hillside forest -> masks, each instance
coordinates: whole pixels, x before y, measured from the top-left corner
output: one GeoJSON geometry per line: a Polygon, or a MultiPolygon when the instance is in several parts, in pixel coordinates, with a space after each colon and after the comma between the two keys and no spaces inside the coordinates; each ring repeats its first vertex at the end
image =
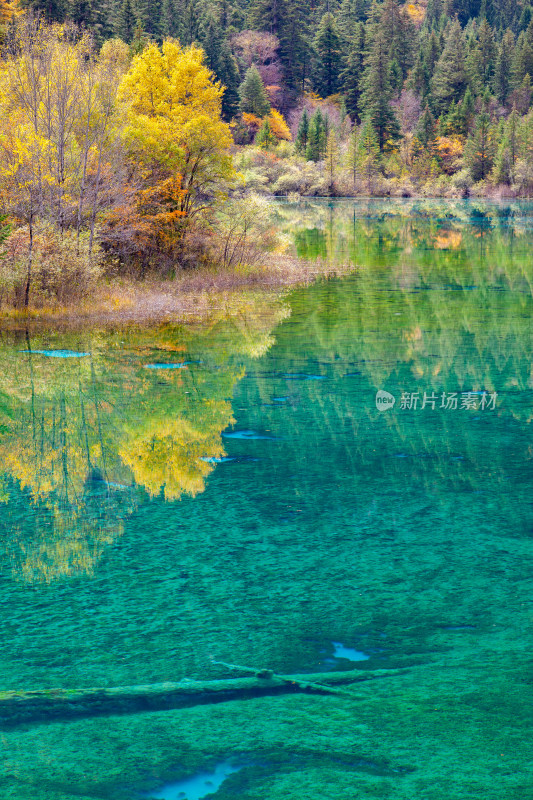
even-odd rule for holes
{"type": "Polygon", "coordinates": [[[176,271],[207,264],[231,268],[252,264],[276,244],[263,196],[363,196],[528,197],[533,189],[533,5],[521,0],[309,0],[0,0],[1,32],[0,92],[0,197],[2,253],[0,264],[0,305],[11,307],[78,302],[104,278],[176,275],[176,271]]]}

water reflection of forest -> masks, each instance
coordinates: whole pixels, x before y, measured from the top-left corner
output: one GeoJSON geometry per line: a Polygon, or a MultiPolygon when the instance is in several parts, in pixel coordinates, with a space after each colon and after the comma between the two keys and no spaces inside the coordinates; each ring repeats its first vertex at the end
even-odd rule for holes
{"type": "Polygon", "coordinates": [[[176,327],[108,333],[67,334],[58,346],[50,336],[19,333],[4,335],[1,349],[0,444],[2,518],[8,533],[4,543],[15,574],[27,581],[48,581],[79,571],[90,572],[107,545],[123,532],[123,519],[135,509],[140,491],[174,501],[184,494],[194,496],[204,490],[206,477],[214,470],[213,460],[224,455],[221,432],[233,423],[231,400],[235,384],[243,374],[243,358],[259,358],[272,345],[271,331],[287,312],[286,306],[274,296],[244,299],[229,315],[197,330],[176,327]],[[45,355],[59,347],[87,355],[59,358],[45,355]]]}
{"type": "MultiPolygon", "coordinates": [[[[305,431],[298,416],[285,414],[285,459],[298,461],[303,436],[326,450],[332,471],[345,462],[370,493],[386,467],[389,481],[400,485],[409,469],[413,482],[438,494],[437,484],[462,491],[493,491],[503,508],[512,469],[533,457],[528,432],[531,414],[533,332],[531,291],[533,268],[530,256],[533,239],[528,217],[454,204],[421,207],[400,204],[359,206],[304,203],[302,207],[279,205],[274,213],[302,257],[351,258],[358,267],[352,276],[293,291],[285,300],[272,295],[246,296],[233,311],[202,327],[68,334],[54,339],[47,335],[5,334],[0,351],[1,370],[0,407],[1,518],[7,533],[2,546],[16,576],[27,581],[48,581],[79,572],[90,573],[108,545],[118,537],[143,493],[169,501],[202,493],[217,461],[225,455],[222,432],[235,421],[231,398],[244,372],[267,354],[281,374],[326,370],[329,384],[311,380],[298,382],[298,401],[307,411],[305,431]],[[375,391],[384,387],[394,391],[494,391],[500,395],[497,409],[478,425],[445,411],[407,413],[398,407],[381,416],[374,404],[375,391]],[[52,359],[34,351],[59,347],[90,353],[82,358],[52,359]],[[182,369],[147,369],[147,364],[186,364],[182,369]],[[486,447],[486,458],[480,462],[480,442],[486,447]],[[376,425],[382,438],[376,444],[376,425]]],[[[258,426],[275,429],[274,411],[263,380],[250,380],[262,402],[258,426]]],[[[266,458],[257,471],[278,468],[266,458]]]]}

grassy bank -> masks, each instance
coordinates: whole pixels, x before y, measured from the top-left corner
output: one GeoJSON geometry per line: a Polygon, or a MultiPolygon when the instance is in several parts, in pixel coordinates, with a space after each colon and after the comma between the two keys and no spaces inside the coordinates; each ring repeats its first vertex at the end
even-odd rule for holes
{"type": "Polygon", "coordinates": [[[193,272],[180,273],[172,280],[147,279],[143,281],[117,279],[96,287],[92,296],[69,304],[49,303],[27,309],[5,308],[0,311],[0,322],[3,327],[19,326],[21,322],[70,324],[77,325],[87,322],[102,324],[177,321],[203,321],[219,311],[231,308],[242,291],[280,291],[298,285],[306,285],[318,279],[343,274],[354,269],[352,264],[333,267],[321,260],[307,261],[286,255],[272,255],[261,265],[233,268],[224,271],[215,267],[201,267],[193,272]]]}

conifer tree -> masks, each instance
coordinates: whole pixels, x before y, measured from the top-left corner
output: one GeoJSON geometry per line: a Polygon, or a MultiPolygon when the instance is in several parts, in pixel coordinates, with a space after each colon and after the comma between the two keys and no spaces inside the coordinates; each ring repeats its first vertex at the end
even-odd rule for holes
{"type": "Polygon", "coordinates": [[[270,102],[260,75],[256,67],[253,63],[246,73],[243,82],[239,88],[240,102],[240,109],[242,112],[251,113],[259,117],[265,116],[270,111],[270,102]]]}
{"type": "Polygon", "coordinates": [[[270,123],[267,117],[263,122],[257,134],[255,142],[256,145],[264,149],[268,149],[275,142],[275,138],[271,132],[270,123]]]}
{"type": "Polygon", "coordinates": [[[364,3],[360,0],[342,0],[337,16],[339,33],[347,42],[351,43],[356,33],[357,29],[364,19],[364,3]]]}
{"type": "Polygon", "coordinates": [[[300,154],[305,154],[307,148],[309,133],[309,117],[306,109],[304,108],[300,121],[295,142],[296,151],[300,154]]]}
{"type": "Polygon", "coordinates": [[[356,27],[345,67],[340,76],[347,111],[353,121],[359,124],[360,120],[360,103],[362,91],[362,80],[364,71],[365,53],[365,34],[363,25],[360,22],[356,27]]]}
{"type": "Polygon", "coordinates": [[[413,49],[416,38],[416,31],[410,18],[400,7],[398,0],[384,0],[380,13],[379,31],[383,35],[385,47],[390,61],[396,61],[401,71],[402,77],[406,76],[413,63],[413,49]]]}
{"type": "Polygon", "coordinates": [[[358,170],[358,132],[355,125],[350,136],[350,137],[346,154],[346,164],[345,164],[351,175],[354,189],[356,185],[358,170]]]}
{"type": "Polygon", "coordinates": [[[342,48],[341,39],[338,33],[333,15],[329,13],[323,16],[315,38],[314,44],[317,57],[313,77],[313,84],[317,92],[323,97],[327,97],[337,92],[340,85],[340,77],[342,58],[342,48]]]}
{"type": "Polygon", "coordinates": [[[472,135],[469,138],[465,147],[465,162],[475,182],[485,180],[488,176],[492,168],[495,154],[495,148],[494,131],[488,111],[488,97],[485,96],[483,108],[477,119],[472,135]]]}
{"type": "Polygon", "coordinates": [[[328,183],[328,192],[331,197],[335,192],[335,178],[338,165],[339,151],[337,138],[334,130],[330,129],[327,139],[325,154],[325,167],[328,183]]]}
{"type": "Polygon", "coordinates": [[[428,105],[426,105],[424,112],[420,119],[416,129],[415,134],[419,141],[425,148],[433,150],[435,142],[436,128],[436,124],[435,119],[428,105]]]}
{"type": "Polygon", "coordinates": [[[310,121],[307,147],[306,152],[306,159],[309,161],[320,161],[322,154],[324,129],[323,118],[319,108],[317,109],[310,121]]]}
{"type": "Polygon", "coordinates": [[[426,7],[425,23],[428,28],[438,27],[444,10],[443,1],[441,0],[428,0],[427,9],[426,7]]]}
{"type": "Polygon", "coordinates": [[[81,27],[88,28],[93,25],[94,21],[92,0],[72,0],[69,11],[70,19],[77,25],[81,27]]]}
{"type": "Polygon", "coordinates": [[[451,24],[446,38],[444,49],[436,65],[434,74],[431,83],[431,90],[434,108],[438,114],[445,113],[452,101],[458,102],[465,92],[467,85],[467,76],[465,66],[465,54],[463,33],[457,20],[451,24]]]}
{"type": "Polygon", "coordinates": [[[369,55],[366,62],[366,67],[363,82],[363,92],[361,100],[361,109],[365,116],[370,118],[375,131],[380,151],[382,152],[388,140],[396,140],[399,136],[399,125],[390,101],[392,96],[388,63],[383,34],[379,31],[374,41],[369,55]]]}
{"type": "Polygon", "coordinates": [[[380,149],[373,122],[371,118],[367,117],[363,122],[358,138],[357,147],[357,167],[358,173],[362,179],[366,181],[368,193],[371,195],[373,180],[379,172],[379,161],[380,149]]]}
{"type": "Polygon", "coordinates": [[[513,93],[512,97],[520,114],[526,114],[531,106],[532,94],[532,87],[530,75],[527,73],[519,87],[513,93]]]}
{"type": "Polygon", "coordinates": [[[512,69],[514,87],[520,86],[526,74],[533,75],[533,19],[526,30],[522,32],[519,37],[515,48],[512,69]]]}
{"type": "Polygon", "coordinates": [[[503,36],[497,52],[493,84],[494,91],[498,99],[502,104],[506,103],[512,87],[511,83],[511,75],[514,56],[515,41],[513,31],[507,30],[503,36]]]}
{"type": "Polygon", "coordinates": [[[239,72],[237,63],[230,46],[227,40],[224,40],[221,45],[218,63],[218,72],[216,73],[221,83],[225,88],[222,98],[222,117],[225,121],[229,121],[236,116],[239,110],[239,104],[240,100],[239,91],[239,72]]]}
{"type": "Polygon", "coordinates": [[[156,40],[161,38],[162,4],[162,0],[133,0],[134,4],[134,10],[136,22],[142,31],[149,39],[156,40]]]}
{"type": "Polygon", "coordinates": [[[176,38],[182,41],[183,37],[181,18],[176,0],[162,0],[160,28],[161,32],[163,38],[176,38]]]}
{"type": "Polygon", "coordinates": [[[279,41],[278,54],[282,65],[285,85],[293,94],[302,82],[302,71],[305,67],[308,50],[302,34],[306,27],[306,22],[309,12],[304,0],[253,0],[249,8],[247,23],[251,29],[267,32],[276,36],[279,41]]]}
{"type": "Polygon", "coordinates": [[[425,100],[429,92],[430,74],[426,62],[421,51],[418,55],[410,75],[408,86],[420,97],[425,100]]]}
{"type": "Polygon", "coordinates": [[[53,23],[57,22],[60,23],[64,21],[67,13],[68,8],[66,0],[19,0],[18,4],[21,9],[33,12],[36,16],[40,16],[48,22],[53,23]]]}
{"type": "Polygon", "coordinates": [[[516,174],[516,167],[519,151],[519,116],[515,107],[514,107],[504,127],[503,134],[500,139],[494,163],[492,178],[495,183],[500,184],[504,183],[509,185],[515,182],[516,174]]]}
{"type": "Polygon", "coordinates": [[[485,18],[480,23],[477,39],[474,43],[467,60],[467,67],[470,79],[477,88],[478,93],[483,93],[484,89],[492,80],[495,65],[496,51],[492,29],[485,18]]]}
{"type": "Polygon", "coordinates": [[[116,35],[125,42],[129,43],[133,41],[136,25],[136,18],[131,0],[122,0],[117,17],[116,24],[116,35]]]}

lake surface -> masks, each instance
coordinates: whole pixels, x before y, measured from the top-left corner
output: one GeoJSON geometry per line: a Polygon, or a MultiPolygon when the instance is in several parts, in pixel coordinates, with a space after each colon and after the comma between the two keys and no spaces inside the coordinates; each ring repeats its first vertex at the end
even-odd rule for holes
{"type": "Polygon", "coordinates": [[[137,800],[148,797],[212,796],[218,800],[350,800],[363,797],[396,800],[532,800],[533,468],[533,204],[311,201],[273,207],[273,222],[301,258],[354,267],[352,274],[281,294],[247,294],[222,309],[207,325],[50,332],[23,329],[0,334],[0,691],[118,686],[237,676],[212,660],[289,673],[390,670],[392,674],[353,685],[357,698],[296,694],[175,710],[25,723],[0,730],[0,797],[16,800],[137,800]]]}

